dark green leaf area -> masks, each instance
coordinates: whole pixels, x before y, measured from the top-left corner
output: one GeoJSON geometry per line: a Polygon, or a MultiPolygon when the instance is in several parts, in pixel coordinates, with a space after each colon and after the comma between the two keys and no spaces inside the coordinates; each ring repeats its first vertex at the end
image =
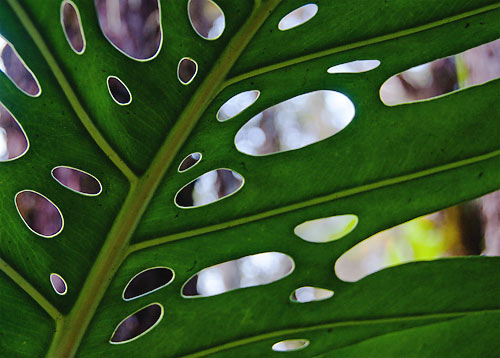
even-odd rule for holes
{"type": "Polygon", "coordinates": [[[55,326],[48,315],[24,292],[9,278],[2,273],[0,276],[0,338],[0,351],[2,356],[15,358],[30,357],[42,357],[45,353],[52,336],[55,326]]]}
{"type": "MultiPolygon", "coordinates": [[[[311,341],[306,357],[374,339],[389,333],[406,335],[406,330],[416,327],[439,324],[447,324],[443,328],[454,332],[463,320],[480,316],[488,322],[495,322],[489,318],[498,316],[498,302],[500,295],[494,273],[499,269],[500,259],[477,257],[410,264],[382,271],[353,284],[338,282],[328,287],[336,290],[331,300],[307,304],[292,303],[288,298],[291,291],[301,283],[322,282],[311,275],[311,268],[298,263],[296,270],[291,276],[270,285],[239,290],[209,298],[187,299],[180,297],[179,291],[184,279],[198,269],[198,261],[193,269],[192,262],[179,262],[179,281],[134,305],[116,305],[113,295],[106,297],[96,317],[98,318],[86,337],[84,346],[91,347],[106,336],[104,332],[113,329],[113,321],[118,321],[129,312],[155,300],[165,306],[165,316],[158,326],[139,340],[117,347],[110,347],[106,354],[138,354],[144,345],[158,345],[152,348],[152,354],[167,349],[176,357],[215,347],[210,353],[220,357],[241,356],[245,357],[270,355],[272,344],[284,339],[305,338],[311,341]],[[189,325],[189,332],[176,330],[179,325],[189,325]],[[493,278],[486,284],[480,279],[486,274],[493,278]],[[196,338],[201,335],[207,337],[202,341],[196,338]]],[[[182,255],[178,252],[148,250],[132,257],[139,262],[149,260],[154,256],[160,261],[175,262],[182,255]]],[[[405,353],[418,348],[423,344],[423,338],[407,343],[405,353]]],[[[119,273],[110,291],[118,290],[126,275],[119,273]]],[[[127,272],[133,264],[130,259],[122,269],[127,272]]],[[[82,350],[82,356],[91,356],[91,350],[82,350]]],[[[223,250],[215,250],[214,255],[221,255],[223,250]]],[[[198,257],[202,264],[208,260],[198,257]]]]}
{"type": "MultiPolygon", "coordinates": [[[[36,285],[47,298],[61,310],[67,312],[71,307],[104,240],[114,218],[113,213],[117,213],[124,199],[128,186],[124,178],[103,153],[82,126],[47,66],[41,59],[40,53],[31,41],[18,41],[27,35],[21,25],[11,21],[15,16],[6,3],[2,2],[0,9],[1,32],[17,46],[20,54],[37,76],[42,88],[42,95],[37,98],[29,98],[22,93],[4,76],[0,76],[0,86],[1,100],[23,126],[31,146],[24,156],[14,161],[2,163],[2,188],[0,195],[2,215],[0,257],[26,278],[32,285],[36,285]],[[21,219],[14,204],[14,197],[17,192],[28,189],[41,193],[52,201],[60,209],[64,219],[64,230],[57,236],[49,239],[38,236],[29,230],[21,219]],[[98,178],[103,186],[103,193],[96,198],[85,197],[64,188],[51,177],[51,170],[58,165],[67,165],[85,170],[98,178]],[[68,295],[61,297],[55,294],[48,278],[51,272],[61,273],[68,285],[68,295]]],[[[72,51],[68,46],[67,51],[72,51]]]]}
{"type": "Polygon", "coordinates": [[[231,1],[218,1],[218,5],[226,12],[226,27],[223,35],[215,42],[209,43],[194,33],[186,13],[186,1],[176,1],[166,4],[161,3],[161,14],[163,34],[163,44],[157,57],[147,62],[139,62],[125,56],[117,50],[104,38],[98,22],[94,1],[77,1],[88,46],[82,56],[73,55],[61,30],[59,15],[60,2],[52,0],[42,4],[37,0],[26,0],[25,3],[44,38],[51,39],[51,50],[65,72],[70,77],[90,116],[95,120],[98,127],[132,168],[138,172],[143,172],[196,89],[196,81],[190,86],[183,86],[177,79],[177,64],[182,57],[191,57],[197,62],[199,67],[197,78],[203,78],[214,65],[218,57],[231,37],[247,17],[251,9],[251,2],[244,2],[237,7],[231,6],[231,1]],[[132,103],[125,107],[119,106],[110,98],[105,81],[109,75],[116,75],[128,86],[133,98],[132,103]]]}
{"type": "Polygon", "coordinates": [[[24,95],[7,77],[0,73],[0,99],[24,128],[30,144],[28,152],[17,160],[0,163],[0,356],[13,357],[204,357],[389,357],[494,356],[499,354],[498,334],[500,262],[499,258],[469,257],[408,264],[380,271],[355,283],[346,283],[334,276],[334,263],[344,252],[370,236],[411,219],[499,189],[500,135],[499,79],[428,101],[389,107],[380,102],[379,89],[387,79],[412,67],[500,38],[500,2],[491,0],[314,1],[319,11],[310,21],[284,32],[277,29],[284,15],[305,4],[298,0],[214,0],[224,13],[226,27],[220,38],[209,41],[196,34],[188,19],[187,0],[160,1],[163,42],[158,57],[142,62],[129,58],[112,46],[101,32],[93,0],[73,0],[80,13],[87,46],[82,56],[75,53],[68,44],[60,23],[60,0],[0,0],[0,33],[12,43],[40,83],[42,94],[35,98],[24,95]],[[320,90],[338,91],[348,96],[357,110],[353,121],[334,136],[298,150],[258,157],[247,156],[235,149],[234,136],[252,117],[273,106],[301,94],[320,90]],[[240,289],[210,297],[182,298],[182,285],[206,267],[264,252],[280,252],[294,259],[294,272],[268,285],[240,289]],[[177,191],[200,176],[216,169],[233,170],[245,179],[240,191],[210,205],[182,209],[173,203],[177,191]],[[59,235],[47,239],[30,231],[16,211],[14,196],[24,189],[44,194],[61,210],[65,226],[59,235]],[[359,222],[354,230],[339,240],[324,244],[309,243],[294,235],[294,228],[305,221],[345,214],[357,215],[359,222]],[[154,303],[162,306],[164,315],[157,325],[137,339],[121,344],[109,343],[115,329],[125,318],[154,303]],[[127,301],[122,298],[125,287],[136,274],[153,267],[171,267],[173,282],[149,294],[127,301]],[[95,197],[81,195],[61,186],[50,174],[57,165],[78,168],[98,178],[103,191],[95,197]],[[215,116],[223,103],[239,93],[253,90],[261,91],[256,102],[228,121],[219,122],[215,116]],[[329,300],[301,304],[290,301],[290,293],[302,286],[320,287],[336,292],[329,300]],[[358,60],[379,60],[381,66],[364,73],[328,74],[329,67],[358,60]],[[118,76],[130,91],[132,102],[124,107],[114,102],[105,83],[109,76],[118,76]],[[191,83],[184,85],[177,79],[177,65],[186,56],[197,62],[199,70],[191,83]],[[273,343],[291,339],[306,339],[311,342],[304,350],[286,353],[272,352],[273,343]],[[60,274],[67,284],[67,295],[57,295],[50,283],[50,274],[60,274]],[[177,171],[182,161],[191,153],[201,153],[201,161],[185,172],[177,171]]]}

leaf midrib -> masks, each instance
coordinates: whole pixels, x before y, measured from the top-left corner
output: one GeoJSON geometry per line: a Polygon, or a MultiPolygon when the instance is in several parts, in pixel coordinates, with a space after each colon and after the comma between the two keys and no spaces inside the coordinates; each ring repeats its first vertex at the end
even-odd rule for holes
{"type": "MultiPolygon", "coordinates": [[[[229,71],[253,36],[281,0],[271,0],[263,4],[258,0],[250,17],[230,41],[210,72],[195,93],[150,164],[149,169],[138,179],[104,138],[83,108],[77,96],[32,21],[17,0],[7,0],[10,5],[42,54],[79,119],[97,144],[130,181],[131,187],[126,199],[85,282],[75,303],[68,316],[56,321],[56,331],[47,355],[53,357],[70,357],[74,356],[90,322],[109,284],[125,258],[130,239],[150,200],[178,152],[208,105],[218,92],[229,71]]],[[[51,307],[42,305],[46,309],[51,307]]]]}
{"type": "MultiPolygon", "coordinates": [[[[56,334],[48,352],[49,356],[73,356],[111,280],[123,261],[131,251],[127,251],[130,239],[151,198],[177,153],[189,135],[209,103],[224,87],[246,78],[315,58],[367,45],[366,41],[320,52],[270,66],[264,68],[262,72],[255,71],[224,81],[225,77],[248,43],[280,0],[272,0],[262,5],[259,0],[254,3],[260,6],[252,14],[244,25],[233,38],[216,63],[213,70],[206,78],[189,103],[142,178],[138,178],[102,135],[82,106],[81,102],[38,31],[29,17],[17,0],[7,0],[43,56],[79,119],[97,144],[131,183],[131,187],[124,204],[117,217],[102,249],[90,273],[70,314],[62,320],[51,314],[56,322],[56,334]]],[[[319,202],[355,194],[355,189],[329,195],[333,198],[317,198],[304,202],[303,205],[316,205],[315,200],[319,202]]],[[[447,19],[451,22],[500,7],[499,3],[447,19]]],[[[487,159],[500,154],[500,150],[485,155],[464,160],[456,163],[469,161],[474,162],[487,159]]],[[[298,209],[301,204],[289,205],[290,210],[298,209]]],[[[262,214],[269,216],[278,214],[273,210],[262,214]]],[[[403,36],[409,35],[405,31],[394,33],[403,36]]],[[[435,22],[428,25],[428,28],[441,25],[435,22]]],[[[384,41],[390,38],[379,37],[376,42],[384,41]]],[[[393,185],[388,183],[377,186],[393,185]]]]}

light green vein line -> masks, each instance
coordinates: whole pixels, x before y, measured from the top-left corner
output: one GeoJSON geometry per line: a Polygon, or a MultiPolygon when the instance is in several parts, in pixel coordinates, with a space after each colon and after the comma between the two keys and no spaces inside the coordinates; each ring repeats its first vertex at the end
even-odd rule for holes
{"type": "Polygon", "coordinates": [[[307,207],[359,194],[393,185],[399,184],[432,175],[484,161],[496,157],[500,155],[500,149],[489,153],[469,158],[455,162],[400,176],[385,179],[372,183],[351,188],[301,202],[266,211],[264,212],[196,229],[169,235],[134,244],[129,249],[129,254],[136,251],[154,246],[195,236],[240,225],[297,210],[307,207]]]}
{"type": "Polygon", "coordinates": [[[286,67],[312,60],[322,57],[374,44],[410,35],[434,28],[480,14],[500,8],[500,2],[459,14],[415,27],[376,37],[348,44],[331,48],[270,65],[238,75],[227,80],[221,89],[246,79],[286,67]]]}
{"type": "MultiPolygon", "coordinates": [[[[37,290],[26,280],[13,268],[6,262],[0,258],[0,270],[3,272],[11,279],[30,296],[57,322],[55,323],[62,321],[63,315],[37,290]]],[[[49,279],[47,276],[47,280],[49,279]]]]}
{"type": "Polygon", "coordinates": [[[110,283],[126,256],[131,237],[156,190],[179,150],[219,89],[227,74],[246,46],[280,0],[269,0],[259,8],[255,8],[247,20],[230,41],[215,64],[213,70],[205,78],[189,102],[173,127],[144,175],[131,185],[130,191],[122,207],[90,272],[70,313],[65,319],[63,328],[56,332],[48,352],[48,357],[73,357],[76,353],[79,345],[110,283]]]}
{"type": "Polygon", "coordinates": [[[274,338],[280,338],[285,336],[311,332],[321,330],[336,328],[342,328],[356,326],[363,326],[379,324],[401,323],[402,322],[429,320],[433,319],[440,320],[448,320],[467,316],[485,314],[496,314],[500,313],[500,309],[483,310],[459,312],[443,313],[428,314],[413,316],[406,316],[361,320],[332,322],[309,326],[282,330],[271,332],[230,342],[201,351],[180,357],[181,358],[198,358],[226,350],[274,338]]]}
{"type": "Polygon", "coordinates": [[[90,135],[103,152],[106,154],[119,170],[127,177],[130,182],[135,182],[138,178],[118,154],[106,140],[92,121],[80,102],[77,96],[42,37],[25,11],[17,0],[7,0],[7,1],[16,14],[28,33],[31,37],[50,68],[68,100],[79,119],[90,135]]]}

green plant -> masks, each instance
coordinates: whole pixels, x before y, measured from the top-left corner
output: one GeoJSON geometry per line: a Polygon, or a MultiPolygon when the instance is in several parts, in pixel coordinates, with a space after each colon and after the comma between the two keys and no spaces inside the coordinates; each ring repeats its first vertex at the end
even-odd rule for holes
{"type": "Polygon", "coordinates": [[[23,126],[32,144],[25,157],[0,165],[2,222],[0,229],[0,355],[7,357],[63,357],[186,356],[249,357],[278,355],[327,357],[450,356],[498,355],[499,282],[497,258],[471,257],[410,264],[385,270],[352,284],[340,281],[333,273],[334,261],[350,247],[380,230],[499,188],[499,80],[430,101],[392,107],[381,104],[378,89],[387,78],[410,67],[456,53],[500,37],[500,2],[490,0],[466,1],[317,1],[319,13],[304,25],[284,32],[277,30],[279,19],[305,2],[293,0],[217,1],[225,13],[226,27],[220,39],[208,42],[195,34],[187,16],[185,0],[162,1],[163,47],[155,60],[140,63],[122,55],[107,42],[100,30],[92,1],[77,1],[87,42],[86,51],[79,57],[70,49],[62,31],[59,17],[60,1],[8,0],[0,2],[0,30],[13,44],[39,80],[44,93],[36,99],[25,96],[4,76],[0,76],[1,99],[23,126]],[[345,130],[331,138],[302,149],[264,157],[250,157],[235,150],[233,140],[238,129],[255,114],[293,96],[319,89],[331,89],[347,94],[356,105],[356,117],[345,130]],[[217,296],[190,300],[180,296],[181,287],[194,273],[214,264],[265,251],[280,251],[293,257],[296,267],[292,275],[270,285],[239,290],[217,296]],[[238,193],[211,205],[189,210],[177,208],[172,201],[178,189],[209,170],[228,167],[243,175],[246,184],[238,193]],[[27,230],[13,206],[14,195],[25,188],[39,191],[57,203],[65,218],[65,229],[55,238],[41,238],[27,230]],[[307,220],[342,214],[357,214],[360,223],[348,236],[326,245],[304,242],[292,233],[295,226],[307,220]],[[164,305],[164,319],[152,331],[132,342],[115,346],[108,342],[119,321],[153,301],[164,305]],[[125,285],[136,273],[153,266],[171,266],[177,277],[168,287],[127,303],[121,297],[125,285]],[[82,197],[58,185],[49,173],[56,165],[69,165],[89,171],[103,183],[103,193],[95,198],[82,197]],[[216,119],[216,111],[230,96],[252,88],[262,91],[258,101],[239,116],[221,124],[216,119]],[[289,294],[304,284],[335,290],[330,300],[305,304],[290,303],[289,294]],[[128,107],[117,106],[109,97],[105,83],[108,75],[118,75],[130,89],[134,99],[128,107]],[[327,74],[328,67],[360,59],[379,59],[381,63],[377,69],[362,74],[327,74]],[[200,65],[196,79],[187,86],[178,83],[176,69],[180,57],[193,57],[200,65]],[[277,354],[270,349],[277,340],[307,338],[312,343],[305,350],[277,354]],[[61,273],[68,284],[68,295],[56,296],[47,277],[52,272],[61,273]],[[176,172],[180,161],[192,152],[202,152],[203,161],[185,173],[176,172]]]}

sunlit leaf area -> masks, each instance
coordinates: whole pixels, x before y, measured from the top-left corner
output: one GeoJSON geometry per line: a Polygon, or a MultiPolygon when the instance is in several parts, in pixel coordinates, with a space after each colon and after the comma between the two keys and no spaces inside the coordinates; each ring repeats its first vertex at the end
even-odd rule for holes
{"type": "Polygon", "coordinates": [[[381,357],[498,356],[500,348],[496,341],[500,294],[497,288],[500,248],[499,142],[500,4],[494,1],[445,1],[437,5],[416,1],[337,1],[259,0],[244,2],[224,0],[5,0],[0,3],[0,209],[0,357],[381,357]]]}

